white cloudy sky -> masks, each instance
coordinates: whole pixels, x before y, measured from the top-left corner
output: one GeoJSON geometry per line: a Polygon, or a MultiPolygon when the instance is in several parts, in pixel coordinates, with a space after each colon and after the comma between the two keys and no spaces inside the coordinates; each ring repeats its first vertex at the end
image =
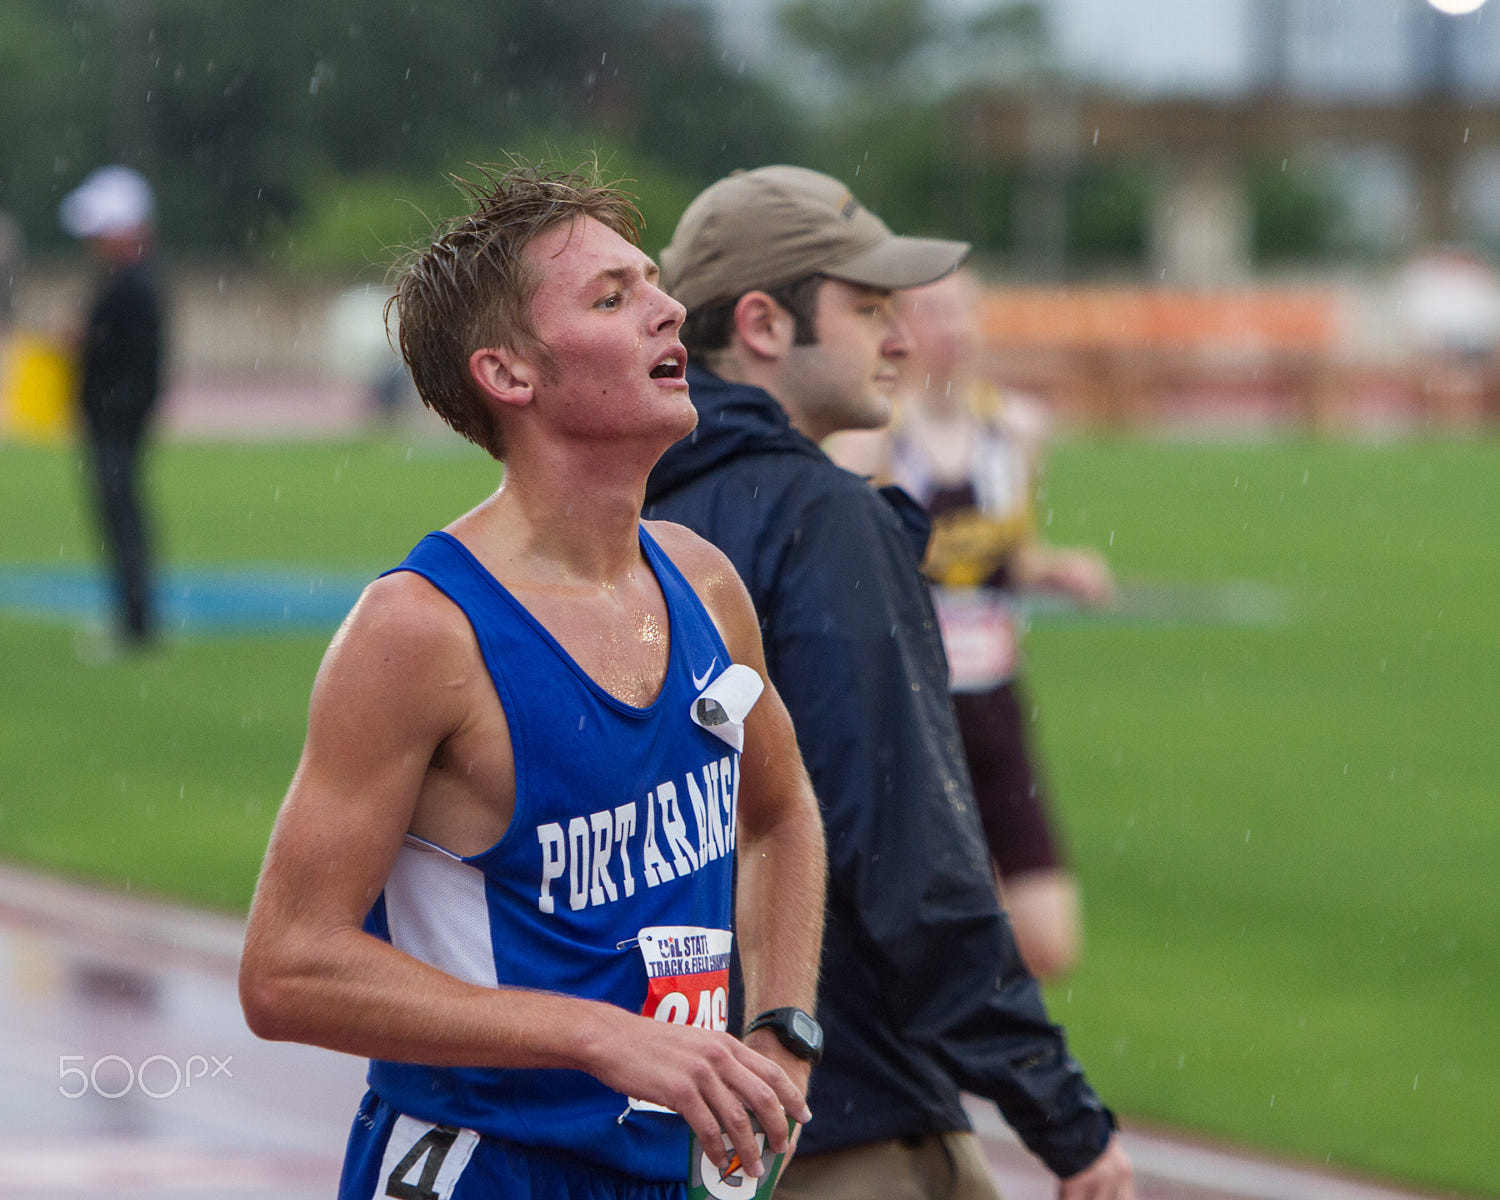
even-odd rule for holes
{"type": "Polygon", "coordinates": [[[1243,87],[1249,68],[1246,28],[1247,0],[1149,0],[1145,3],[1132,3],[1127,0],[1050,0],[1049,6],[1057,46],[1063,60],[1086,73],[1126,84],[1150,80],[1155,86],[1213,91],[1243,87]]]}
{"type": "MultiPolygon", "coordinates": [[[[1248,67],[1243,26],[1248,0],[1045,0],[1059,53],[1067,63],[1127,85],[1136,82],[1219,89],[1228,76],[1238,83],[1248,67]]],[[[778,42],[771,29],[771,15],[780,0],[698,0],[718,11],[726,40],[752,58],[776,55],[778,42]]],[[[946,6],[961,13],[993,6],[993,0],[944,0],[946,6]]]]}
{"type": "MultiPolygon", "coordinates": [[[[1251,82],[1255,68],[1254,27],[1258,0],[1043,0],[1058,55],[1069,74],[1129,90],[1223,94],[1241,91],[1251,82]]],[[[1402,94],[1415,83],[1416,30],[1437,18],[1417,0],[1292,0],[1288,6],[1290,26],[1289,63],[1300,90],[1330,94],[1402,94]]],[[[773,63],[784,60],[788,50],[773,32],[772,14],[781,0],[696,0],[716,10],[727,42],[752,60],[773,63]]],[[[1500,1],[1461,21],[1455,49],[1467,87],[1491,95],[1500,94],[1500,1]]],[[[939,6],[960,13],[994,7],[998,0],[938,0],[939,6]]]]}

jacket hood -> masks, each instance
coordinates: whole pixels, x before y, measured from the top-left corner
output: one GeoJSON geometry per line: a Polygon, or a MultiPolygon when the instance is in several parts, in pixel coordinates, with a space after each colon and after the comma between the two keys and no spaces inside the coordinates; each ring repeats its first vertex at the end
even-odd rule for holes
{"type": "Polygon", "coordinates": [[[819,458],[825,457],[815,443],[793,428],[780,404],[761,388],[729,382],[690,362],[686,375],[699,419],[697,429],[667,449],[649,476],[645,499],[648,504],[711,471],[728,460],[750,453],[797,453],[819,458]]]}

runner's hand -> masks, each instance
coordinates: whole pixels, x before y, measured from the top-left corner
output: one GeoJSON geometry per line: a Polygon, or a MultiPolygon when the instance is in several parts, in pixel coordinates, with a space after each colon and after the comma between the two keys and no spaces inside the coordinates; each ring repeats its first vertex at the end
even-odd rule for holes
{"type": "Polygon", "coordinates": [[[744,1173],[758,1179],[765,1173],[750,1114],[766,1133],[766,1152],[773,1155],[788,1149],[787,1117],[804,1124],[811,1116],[802,1091],[777,1064],[726,1033],[632,1016],[627,1036],[613,1047],[607,1061],[591,1072],[606,1085],[626,1095],[672,1108],[688,1122],[711,1160],[723,1172],[734,1155],[738,1155],[744,1173]],[[724,1147],[724,1134],[730,1138],[731,1148],[724,1147]]]}

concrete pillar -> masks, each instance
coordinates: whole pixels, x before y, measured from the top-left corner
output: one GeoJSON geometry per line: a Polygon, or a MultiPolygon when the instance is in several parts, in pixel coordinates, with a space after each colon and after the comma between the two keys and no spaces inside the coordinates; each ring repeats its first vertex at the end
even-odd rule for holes
{"type": "Polygon", "coordinates": [[[1221,286],[1247,278],[1251,264],[1251,215],[1243,177],[1238,165],[1226,156],[1204,154],[1162,164],[1163,183],[1156,196],[1150,227],[1152,261],[1157,278],[1165,283],[1191,287],[1221,286]]]}
{"type": "Polygon", "coordinates": [[[1417,198],[1416,217],[1419,245],[1441,245],[1463,240],[1468,232],[1459,189],[1460,152],[1426,147],[1418,149],[1413,155],[1414,171],[1417,184],[1417,198]]]}
{"type": "Polygon", "coordinates": [[[1067,185],[1076,161],[1080,135],[1077,103],[1066,94],[1034,97],[1028,101],[1025,117],[1024,176],[1016,202],[1015,225],[1017,260],[1022,271],[1030,278],[1044,280],[1061,279],[1067,268],[1067,185]]]}

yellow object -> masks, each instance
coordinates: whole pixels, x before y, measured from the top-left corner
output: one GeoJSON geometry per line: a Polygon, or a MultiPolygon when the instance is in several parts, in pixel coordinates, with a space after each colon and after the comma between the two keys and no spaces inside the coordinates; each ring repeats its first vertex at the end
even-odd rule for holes
{"type": "Polygon", "coordinates": [[[55,443],[65,440],[70,431],[75,383],[73,364],[59,343],[31,333],[16,331],[0,342],[0,437],[19,441],[55,443]]]}

